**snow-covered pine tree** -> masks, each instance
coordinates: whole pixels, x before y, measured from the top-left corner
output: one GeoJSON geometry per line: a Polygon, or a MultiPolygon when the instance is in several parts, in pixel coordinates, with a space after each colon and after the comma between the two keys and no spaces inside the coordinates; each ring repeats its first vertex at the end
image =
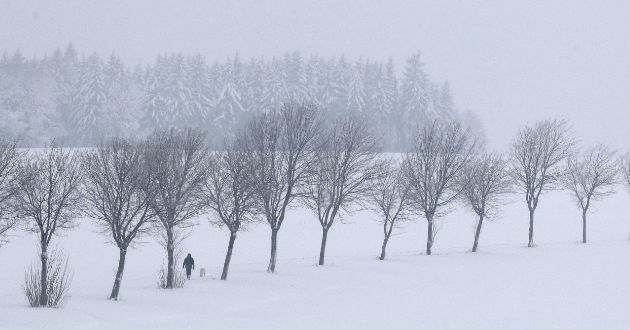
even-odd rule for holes
{"type": "Polygon", "coordinates": [[[397,131],[399,134],[399,146],[406,148],[409,141],[412,135],[431,119],[427,112],[430,100],[430,84],[427,76],[423,69],[423,64],[420,59],[420,53],[418,52],[407,59],[401,83],[401,87],[399,107],[400,112],[396,114],[397,122],[397,131]]]}
{"type": "Polygon", "coordinates": [[[55,83],[54,87],[55,95],[55,118],[60,119],[55,124],[63,131],[55,136],[60,138],[60,142],[65,143],[71,139],[70,132],[68,132],[66,123],[70,122],[72,111],[72,102],[73,90],[75,86],[79,75],[80,65],[78,58],[77,52],[72,44],[68,44],[59,61],[56,61],[53,67],[53,72],[55,83]]]}
{"type": "Polygon", "coordinates": [[[342,54],[338,61],[332,61],[332,66],[330,67],[329,86],[328,85],[329,92],[332,97],[332,102],[330,110],[331,118],[343,118],[347,111],[347,105],[349,81],[352,79],[352,66],[342,54]]]}
{"type": "Polygon", "coordinates": [[[279,59],[274,57],[266,67],[263,80],[264,86],[263,93],[263,97],[261,101],[261,110],[267,112],[279,109],[284,102],[286,102],[289,97],[289,91],[286,83],[287,83],[286,73],[284,69],[283,64],[279,59]]]}
{"type": "Polygon", "coordinates": [[[133,75],[126,69],[117,55],[111,54],[104,68],[104,74],[107,87],[107,98],[105,103],[102,121],[103,133],[103,137],[112,137],[116,136],[120,137],[137,136],[139,128],[139,115],[142,99],[144,92],[138,75],[140,71],[136,71],[133,75]]]}
{"type": "Polygon", "coordinates": [[[395,127],[396,119],[395,115],[399,100],[398,82],[392,58],[389,58],[385,68],[384,74],[380,80],[380,87],[379,91],[380,97],[380,101],[378,107],[381,120],[380,125],[380,129],[384,131],[383,137],[387,137],[385,147],[389,150],[399,150],[402,146],[397,144],[396,140],[395,127]]]}
{"type": "Polygon", "coordinates": [[[346,112],[355,112],[358,114],[365,114],[367,104],[365,86],[367,82],[365,78],[365,73],[367,69],[366,65],[359,59],[350,70],[346,100],[346,112]]]}
{"type": "Polygon", "coordinates": [[[247,87],[244,92],[243,99],[244,97],[244,106],[252,113],[257,113],[263,110],[263,100],[265,93],[266,86],[265,85],[265,62],[261,59],[256,59],[252,58],[249,64],[246,66],[244,75],[247,82],[247,87]]]}
{"type": "Polygon", "coordinates": [[[239,58],[235,57],[234,61],[228,60],[221,76],[222,86],[218,95],[216,106],[218,116],[214,120],[214,126],[222,132],[224,137],[232,136],[235,123],[246,111],[242,103],[241,90],[239,90],[239,84],[242,84],[241,69],[241,64],[239,58]]]}
{"type": "MultiPolygon", "coordinates": [[[[288,98],[299,102],[309,100],[310,96],[306,82],[306,75],[302,58],[300,53],[296,51],[290,54],[286,53],[284,60],[284,66],[288,98]]],[[[284,101],[288,102],[289,100],[284,101]]]]}
{"type": "Polygon", "coordinates": [[[19,51],[17,51],[10,57],[5,51],[0,62],[0,92],[0,115],[3,119],[0,123],[0,133],[6,136],[17,137],[24,128],[21,123],[23,115],[23,110],[26,106],[28,91],[26,77],[25,59],[19,51]]]}
{"type": "Polygon", "coordinates": [[[27,65],[28,77],[26,82],[28,86],[27,91],[27,104],[22,111],[25,130],[20,133],[22,138],[21,143],[26,146],[38,146],[43,144],[48,140],[63,134],[63,130],[60,129],[62,121],[60,119],[55,110],[55,98],[56,94],[55,85],[55,78],[50,67],[50,62],[47,56],[40,60],[36,58],[32,59],[27,65]]]}
{"type": "Polygon", "coordinates": [[[442,85],[439,96],[440,104],[440,109],[443,117],[450,120],[459,120],[459,115],[457,110],[455,107],[453,99],[449,82],[445,81],[442,85]]]}
{"type": "Polygon", "coordinates": [[[144,113],[143,126],[155,129],[161,129],[180,126],[185,126],[186,118],[192,118],[191,107],[189,103],[191,94],[189,86],[186,83],[186,74],[184,57],[180,54],[166,56],[159,56],[148,80],[147,94],[144,103],[144,113]]]}
{"type": "Polygon", "coordinates": [[[103,65],[101,60],[95,52],[85,60],[81,65],[79,77],[74,87],[74,91],[72,94],[72,111],[70,120],[68,123],[68,130],[73,138],[75,144],[82,145],[94,145],[99,141],[103,133],[102,120],[104,117],[104,107],[107,97],[107,86],[104,78],[103,65]]]}
{"type": "Polygon", "coordinates": [[[393,146],[394,140],[389,138],[395,130],[391,126],[392,119],[390,114],[394,109],[394,103],[397,96],[395,91],[396,85],[395,76],[393,86],[393,94],[391,94],[390,86],[387,80],[385,69],[381,63],[376,62],[374,63],[369,63],[366,67],[364,76],[366,96],[366,112],[365,116],[372,126],[374,130],[375,137],[380,141],[381,147],[387,150],[392,150],[393,146]],[[392,101],[391,97],[395,98],[392,101]]]}
{"type": "Polygon", "coordinates": [[[321,100],[319,99],[319,95],[322,88],[322,81],[320,65],[320,58],[314,55],[311,55],[304,65],[304,71],[306,91],[310,100],[315,103],[322,109],[323,105],[319,104],[321,100]]]}
{"type": "Polygon", "coordinates": [[[215,91],[210,80],[209,71],[204,58],[200,55],[196,55],[187,59],[186,72],[186,85],[189,85],[190,95],[189,106],[191,107],[190,116],[185,119],[186,125],[193,127],[205,128],[205,124],[210,121],[214,108],[215,91]]]}

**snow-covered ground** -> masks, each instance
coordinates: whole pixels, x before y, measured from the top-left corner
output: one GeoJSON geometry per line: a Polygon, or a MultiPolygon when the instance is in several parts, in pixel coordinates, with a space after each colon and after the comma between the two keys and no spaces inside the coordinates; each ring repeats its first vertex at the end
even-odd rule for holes
{"type": "Polygon", "coordinates": [[[184,289],[166,291],[156,288],[158,270],[163,263],[163,251],[153,238],[145,238],[146,243],[129,253],[119,302],[106,300],[112,284],[118,253],[116,248],[106,243],[86,218],[77,228],[54,240],[68,253],[74,276],[70,298],[62,309],[35,309],[28,307],[21,291],[25,267],[38,259],[35,236],[17,233],[9,244],[0,249],[0,329],[185,329],[241,329],[248,328],[279,329],[360,328],[364,329],[535,328],[589,328],[628,329],[630,324],[630,205],[627,192],[621,192],[595,205],[597,211],[589,216],[589,244],[578,243],[581,238],[580,214],[565,192],[556,192],[543,197],[536,215],[535,248],[526,248],[528,215],[522,197],[516,196],[495,221],[487,223],[482,230],[479,253],[469,253],[473,236],[473,215],[461,208],[445,216],[431,257],[424,255],[426,228],[424,220],[405,224],[390,241],[387,261],[377,261],[382,238],[381,228],[369,211],[360,212],[333,226],[328,238],[327,266],[316,266],[321,231],[314,217],[304,209],[292,210],[279,235],[279,259],[276,275],[266,273],[269,244],[268,228],[263,224],[254,225],[238,236],[228,281],[218,281],[228,238],[227,232],[211,226],[203,218],[184,244],[183,253],[192,253],[198,267],[206,267],[209,276],[201,279],[197,271],[184,289]]]}

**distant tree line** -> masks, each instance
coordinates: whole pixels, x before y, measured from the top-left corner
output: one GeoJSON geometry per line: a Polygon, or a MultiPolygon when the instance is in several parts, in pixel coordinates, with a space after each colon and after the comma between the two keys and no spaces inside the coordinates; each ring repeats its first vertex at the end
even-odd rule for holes
{"type": "Polygon", "coordinates": [[[243,61],[236,55],[221,62],[209,63],[200,55],[162,54],[151,64],[129,67],[114,53],[104,59],[96,55],[80,55],[70,43],[65,50],[57,49],[41,58],[26,58],[18,51],[0,56],[0,134],[19,138],[22,146],[44,146],[52,137],[62,146],[95,146],[104,138],[120,136],[144,138],[157,129],[195,127],[206,132],[208,140],[217,145],[230,138],[254,115],[276,109],[289,99],[313,102],[330,118],[340,118],[352,112],[369,121],[385,150],[403,151],[415,130],[433,119],[458,120],[481,134],[482,130],[476,117],[470,112],[460,113],[455,106],[448,82],[438,84],[429,80],[418,53],[408,58],[403,71],[398,73],[391,59],[385,63],[358,58],[309,56],[305,58],[298,51],[268,60],[256,58],[243,61]]]}

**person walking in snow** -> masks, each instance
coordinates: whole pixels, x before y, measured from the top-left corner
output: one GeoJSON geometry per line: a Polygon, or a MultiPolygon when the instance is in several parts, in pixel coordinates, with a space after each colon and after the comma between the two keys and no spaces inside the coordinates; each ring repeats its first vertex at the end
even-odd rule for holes
{"type": "Polygon", "coordinates": [[[195,266],[194,265],[194,260],[191,255],[190,252],[184,260],[183,264],[183,268],[187,269],[186,270],[186,275],[188,280],[190,279],[191,273],[195,266]]]}

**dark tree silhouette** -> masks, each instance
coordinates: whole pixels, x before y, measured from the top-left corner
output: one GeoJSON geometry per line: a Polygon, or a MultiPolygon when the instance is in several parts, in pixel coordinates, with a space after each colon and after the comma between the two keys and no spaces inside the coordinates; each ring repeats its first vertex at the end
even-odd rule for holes
{"type": "Polygon", "coordinates": [[[592,203],[614,193],[613,187],[617,181],[617,172],[618,168],[614,158],[614,152],[601,143],[587,150],[581,157],[570,156],[567,162],[567,170],[563,180],[564,187],[570,191],[578,206],[582,212],[582,242],[587,243],[587,214],[592,203]]]}
{"type": "Polygon", "coordinates": [[[253,172],[257,199],[260,205],[260,209],[271,230],[271,251],[268,272],[275,272],[277,250],[277,236],[285,217],[286,210],[297,195],[297,190],[304,181],[309,172],[316,140],[316,136],[320,129],[319,112],[315,104],[288,102],[280,110],[258,115],[252,120],[247,128],[247,147],[251,154],[254,168],[253,172]]]}
{"type": "Polygon", "coordinates": [[[529,212],[529,234],[528,247],[533,247],[534,214],[539,202],[540,195],[545,191],[557,188],[564,174],[562,163],[571,153],[574,143],[570,136],[567,122],[562,120],[546,120],[537,123],[533,126],[527,126],[520,131],[512,144],[510,153],[511,163],[510,173],[517,187],[525,194],[525,198],[529,212]]]}
{"type": "Polygon", "coordinates": [[[510,191],[511,181],[507,175],[507,169],[506,162],[500,154],[482,154],[471,159],[464,167],[459,180],[462,198],[472,209],[478,217],[478,221],[476,227],[472,252],[476,252],[482,225],[485,219],[493,214],[496,208],[501,205],[503,201],[502,197],[510,191]]]}
{"type": "Polygon", "coordinates": [[[207,151],[204,144],[204,134],[201,130],[191,129],[180,130],[170,129],[155,132],[148,140],[144,148],[144,157],[145,171],[153,176],[152,184],[146,188],[146,194],[153,196],[149,201],[149,205],[156,215],[163,230],[163,237],[167,255],[167,272],[165,288],[172,289],[175,269],[175,251],[178,239],[179,230],[193,226],[192,219],[202,213],[205,207],[202,190],[206,177],[207,151]]]}
{"type": "Polygon", "coordinates": [[[400,165],[396,165],[393,160],[386,160],[380,164],[374,185],[368,191],[368,197],[373,209],[381,216],[379,220],[382,221],[384,238],[382,243],[381,252],[379,259],[384,261],[386,253],[386,247],[392,234],[393,229],[399,222],[408,220],[413,210],[413,205],[410,198],[410,190],[403,173],[404,168],[400,165]]]}
{"type": "Polygon", "coordinates": [[[225,150],[214,152],[209,156],[208,173],[204,191],[206,202],[214,214],[211,223],[221,226],[225,226],[230,231],[230,236],[222,273],[221,280],[226,280],[231,259],[233,248],[238,232],[244,224],[252,221],[256,210],[255,187],[253,179],[254,168],[251,156],[243,136],[241,135],[233,142],[225,146],[225,150]]]}
{"type": "Polygon", "coordinates": [[[154,198],[155,189],[148,189],[151,185],[151,172],[145,171],[142,146],[122,138],[115,138],[100,144],[95,150],[85,153],[83,157],[83,165],[85,177],[86,214],[95,220],[102,233],[109,237],[119,250],[119,262],[110,298],[117,301],[124,270],[127,250],[139,236],[146,234],[149,230],[149,221],[153,220],[154,214],[148,203],[154,198]]]}
{"type": "Polygon", "coordinates": [[[352,211],[352,207],[364,200],[370,188],[370,183],[377,175],[377,168],[375,162],[377,158],[375,143],[364,121],[354,117],[347,118],[349,119],[336,121],[327,131],[313,161],[313,168],[304,188],[304,204],[315,213],[322,228],[322,238],[319,259],[319,266],[324,264],[327,239],[328,232],[336,219],[340,217],[342,212],[348,213],[352,211]]]}
{"type": "Polygon", "coordinates": [[[21,181],[20,165],[25,155],[17,150],[17,140],[9,140],[0,136],[0,247],[7,242],[7,234],[10,229],[14,227],[18,220],[11,204],[20,188],[21,181]]]}
{"type": "Polygon", "coordinates": [[[81,201],[80,186],[82,178],[79,154],[64,150],[56,145],[54,140],[45,150],[30,157],[19,169],[24,174],[23,181],[16,196],[16,211],[20,217],[25,220],[26,230],[36,233],[39,237],[41,256],[40,286],[41,284],[39,306],[48,306],[49,300],[48,248],[53,237],[59,232],[74,227],[74,220],[80,215],[81,201]]]}
{"type": "Polygon", "coordinates": [[[417,135],[410,151],[406,154],[404,159],[405,175],[412,192],[412,197],[427,220],[427,241],[426,254],[430,255],[434,240],[434,221],[451,202],[456,199],[461,191],[456,179],[473,152],[475,145],[469,130],[463,128],[459,123],[434,121],[425,125],[417,135]]]}

